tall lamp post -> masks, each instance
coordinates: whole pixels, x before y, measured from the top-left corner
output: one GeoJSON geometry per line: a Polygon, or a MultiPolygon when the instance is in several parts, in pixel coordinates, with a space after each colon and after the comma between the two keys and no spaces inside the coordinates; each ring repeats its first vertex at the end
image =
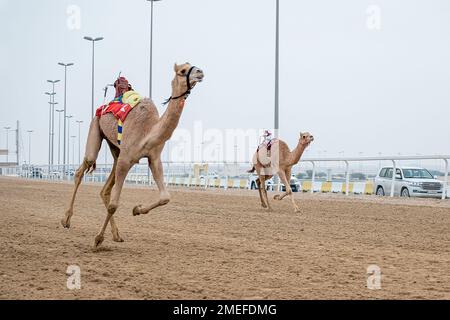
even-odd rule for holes
{"type": "Polygon", "coordinates": [[[60,159],[61,151],[61,113],[64,112],[64,109],[54,110],[57,112],[58,112],[58,147],[58,165],[62,164],[61,163],[60,159]]]}
{"type": "Polygon", "coordinates": [[[29,167],[31,164],[31,133],[33,133],[33,130],[27,130],[28,136],[28,165],[29,167]]]}
{"type": "Polygon", "coordinates": [[[67,133],[68,139],[67,137],[68,142],[67,149],[67,156],[68,170],[70,173],[70,148],[69,144],[70,140],[70,119],[74,117],[71,115],[69,115],[65,117],[68,119],[67,129],[67,133]]]}
{"type": "Polygon", "coordinates": [[[51,123],[51,151],[50,160],[50,164],[53,168],[54,162],[54,115],[55,107],[58,103],[59,102],[50,102],[51,108],[51,123]]]}
{"type": "Polygon", "coordinates": [[[150,2],[151,2],[151,11],[150,30],[150,44],[149,71],[149,98],[152,99],[152,57],[153,37],[153,3],[162,0],[146,0],[150,2]]]}
{"type": "Polygon", "coordinates": [[[75,162],[75,156],[74,158],[75,152],[75,140],[76,136],[75,137],[74,135],[69,137],[72,138],[72,163],[74,166],[75,162]]]}
{"type": "Polygon", "coordinates": [[[7,126],[3,128],[6,130],[6,145],[7,155],[6,153],[7,159],[6,161],[8,164],[9,160],[9,151],[8,142],[9,138],[8,140],[8,135],[9,131],[11,128],[10,126],[7,126]]]}
{"type": "Polygon", "coordinates": [[[276,0],[276,32],[275,55],[275,93],[274,124],[275,138],[279,137],[278,136],[279,124],[279,0],[276,0]]]}
{"type": "Polygon", "coordinates": [[[78,162],[79,166],[81,164],[80,159],[80,148],[81,142],[80,138],[81,134],[80,136],[81,130],[80,131],[81,126],[81,122],[82,123],[84,122],[81,120],[76,120],[76,122],[78,125],[78,162]]]}
{"type": "Polygon", "coordinates": [[[54,100],[53,95],[54,97],[55,93],[45,92],[45,94],[49,96],[49,130],[48,149],[48,163],[49,169],[52,162],[51,160],[52,158],[52,144],[51,146],[52,138],[52,130],[51,126],[52,122],[52,110],[53,106],[52,103],[54,100]]]}
{"type": "Polygon", "coordinates": [[[84,39],[92,42],[92,90],[91,95],[92,93],[92,98],[91,104],[92,102],[91,111],[91,119],[93,118],[94,114],[94,65],[95,59],[94,61],[95,53],[95,42],[100,41],[104,39],[103,37],[98,37],[94,38],[86,36],[85,35],[84,39]]]}
{"type": "MultiPolygon", "coordinates": [[[[278,138],[279,132],[279,0],[276,0],[276,28],[275,51],[275,85],[274,118],[274,138],[278,138]]],[[[279,180],[278,176],[274,176],[274,183],[277,187],[278,192],[281,188],[280,187],[279,180]]]]}
{"type": "MultiPolygon", "coordinates": [[[[54,117],[55,113],[54,106],[53,104],[52,115],[52,119],[51,134],[52,138],[51,145],[51,163],[53,166],[54,162],[54,117]]],[[[55,84],[61,81],[59,80],[47,80],[47,82],[52,84],[52,93],[53,93],[52,97],[53,99],[52,101],[54,104],[55,100],[55,93],[56,95],[55,88],[55,84]]]]}
{"type": "Polygon", "coordinates": [[[64,113],[64,132],[63,137],[64,135],[63,144],[63,164],[64,166],[63,175],[65,174],[66,156],[66,122],[67,102],[67,67],[75,65],[72,63],[63,63],[59,62],[58,64],[64,67],[64,109],[63,107],[64,113]]]}

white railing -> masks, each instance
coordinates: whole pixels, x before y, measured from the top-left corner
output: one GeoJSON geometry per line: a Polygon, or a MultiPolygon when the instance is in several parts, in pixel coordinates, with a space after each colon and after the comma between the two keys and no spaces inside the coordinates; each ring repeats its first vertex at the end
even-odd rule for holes
{"type": "MultiPolygon", "coordinates": [[[[185,186],[199,186],[207,188],[213,185],[226,189],[230,186],[236,186],[250,188],[249,175],[245,171],[250,168],[250,163],[222,162],[207,162],[209,172],[203,173],[204,179],[199,182],[198,176],[194,177],[194,167],[200,163],[194,162],[167,162],[163,162],[165,183],[171,184],[175,181],[188,181],[179,184],[185,186]],[[210,180],[215,180],[211,185],[210,180]]],[[[297,170],[309,162],[312,166],[312,174],[304,180],[311,182],[310,192],[318,191],[313,187],[317,178],[317,165],[332,162],[345,164],[345,194],[349,196],[350,180],[350,163],[360,163],[390,161],[395,173],[399,161],[426,160],[443,160],[445,165],[444,187],[442,195],[443,200],[449,194],[448,181],[448,173],[449,169],[448,162],[450,155],[433,155],[431,156],[396,156],[362,157],[310,158],[305,158],[293,169],[297,170]]],[[[0,174],[27,178],[53,180],[73,180],[74,173],[78,166],[72,165],[57,165],[51,166],[41,165],[39,166],[27,166],[5,167],[0,168],[0,174]]],[[[146,163],[140,163],[131,169],[126,179],[126,184],[147,185],[153,185],[152,176],[146,163]]],[[[97,164],[97,170],[92,174],[84,176],[84,181],[91,182],[105,182],[111,171],[112,164],[97,164]]],[[[395,174],[393,174],[390,196],[394,197],[395,181],[395,174]]],[[[282,185],[278,184],[271,187],[280,190],[282,185]]]]}
{"type": "MultiPolygon", "coordinates": [[[[388,156],[370,157],[361,157],[339,158],[309,158],[301,159],[300,163],[301,162],[310,162],[313,166],[312,183],[314,183],[315,177],[315,169],[316,163],[321,162],[344,162],[346,166],[346,195],[350,194],[349,193],[349,163],[352,162],[382,161],[392,161],[393,168],[393,172],[391,186],[390,196],[393,197],[394,195],[396,171],[397,167],[397,161],[407,160],[405,161],[414,160],[443,160],[445,165],[445,169],[444,184],[442,195],[442,199],[445,199],[448,191],[448,170],[449,172],[448,160],[450,159],[450,155],[433,155],[431,156],[394,156],[386,157],[388,156]]],[[[311,192],[313,192],[313,188],[311,188],[311,192]]]]}

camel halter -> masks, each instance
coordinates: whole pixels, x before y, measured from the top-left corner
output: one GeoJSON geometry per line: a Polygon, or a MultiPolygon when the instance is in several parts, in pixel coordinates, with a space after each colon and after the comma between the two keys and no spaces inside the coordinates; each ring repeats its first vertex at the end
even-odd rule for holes
{"type": "Polygon", "coordinates": [[[191,92],[192,87],[191,87],[189,79],[191,73],[195,66],[191,66],[191,67],[188,72],[187,71],[186,78],[187,90],[182,94],[176,97],[172,97],[172,96],[167,99],[161,104],[166,105],[171,100],[175,100],[180,98],[183,97],[186,99],[189,95],[191,92]]]}

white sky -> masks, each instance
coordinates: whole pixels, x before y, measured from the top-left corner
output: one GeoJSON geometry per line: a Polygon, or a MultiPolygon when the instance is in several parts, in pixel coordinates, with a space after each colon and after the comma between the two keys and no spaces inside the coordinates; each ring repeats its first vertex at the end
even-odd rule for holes
{"type": "MultiPolygon", "coordinates": [[[[317,138],[307,154],[338,155],[342,150],[347,155],[410,154],[450,154],[450,89],[450,2],[446,0],[340,0],[291,1],[280,0],[280,137],[294,147],[300,131],[310,131],[317,138]],[[368,8],[372,4],[380,9],[380,31],[367,28],[368,8]]],[[[48,98],[43,94],[51,88],[46,79],[63,79],[63,68],[57,65],[59,61],[76,63],[68,72],[68,113],[83,121],[81,138],[83,152],[91,110],[91,44],[82,39],[84,35],[105,37],[96,46],[96,107],[102,103],[102,86],[113,82],[119,71],[129,79],[135,89],[144,95],[148,95],[148,71],[150,3],[143,0],[40,0],[0,0],[1,48],[0,52],[1,92],[3,102],[0,107],[0,148],[4,148],[6,143],[4,126],[15,126],[16,119],[21,121],[24,156],[28,159],[28,141],[26,130],[33,129],[32,162],[46,164],[48,145],[48,98]],[[80,29],[69,29],[67,9],[71,4],[80,7],[80,29]]],[[[273,127],[274,81],[275,0],[218,1],[212,0],[164,0],[155,4],[153,97],[162,112],[161,102],[170,94],[173,62],[190,62],[205,70],[205,81],[196,87],[188,100],[179,127],[192,130],[196,121],[202,121],[203,129],[268,128],[273,127]]],[[[56,102],[63,103],[63,82],[57,85],[56,102]]],[[[78,134],[73,121],[70,134],[78,134]]],[[[13,143],[14,134],[10,133],[10,147],[13,143]]]]}

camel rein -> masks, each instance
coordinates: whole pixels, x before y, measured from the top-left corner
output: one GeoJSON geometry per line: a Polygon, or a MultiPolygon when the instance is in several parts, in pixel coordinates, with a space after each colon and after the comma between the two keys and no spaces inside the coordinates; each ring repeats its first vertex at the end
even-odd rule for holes
{"type": "Polygon", "coordinates": [[[172,96],[167,99],[161,104],[166,105],[171,100],[175,100],[180,98],[183,97],[187,98],[190,93],[192,88],[190,84],[189,78],[192,71],[195,67],[196,66],[191,66],[191,67],[188,72],[187,71],[186,78],[187,90],[182,94],[176,97],[172,97],[172,96]]]}

